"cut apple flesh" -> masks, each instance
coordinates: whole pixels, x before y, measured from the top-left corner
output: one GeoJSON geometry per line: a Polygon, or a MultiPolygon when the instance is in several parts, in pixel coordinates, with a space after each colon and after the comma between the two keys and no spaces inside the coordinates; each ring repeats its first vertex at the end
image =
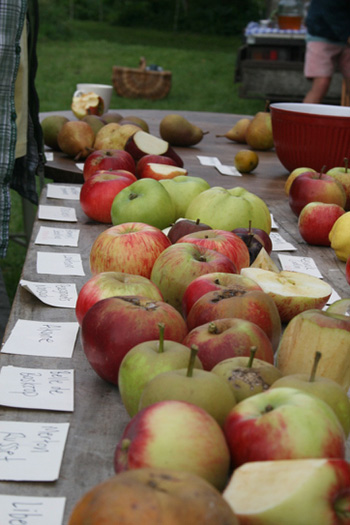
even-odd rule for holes
{"type": "MultiPolygon", "coordinates": [[[[302,459],[300,460],[279,460],[247,463],[235,470],[231,479],[223,493],[223,497],[229,504],[241,523],[265,525],[269,524],[298,525],[324,524],[338,523],[337,519],[329,521],[332,515],[334,519],[331,497],[336,500],[337,492],[333,494],[332,484],[336,490],[346,489],[341,481],[337,481],[337,468],[345,469],[343,460],[313,459],[302,459]]],[[[332,502],[336,506],[336,501],[332,502]]]]}
{"type": "Polygon", "coordinates": [[[155,163],[148,163],[150,170],[160,175],[163,175],[165,179],[167,177],[172,173],[173,177],[178,176],[186,176],[188,172],[187,171],[186,169],[170,165],[155,163]]]}
{"type": "Polygon", "coordinates": [[[318,278],[301,272],[285,271],[278,272],[257,268],[250,267],[241,269],[241,274],[253,280],[259,284],[263,291],[269,295],[274,300],[279,311],[282,322],[287,322],[294,316],[303,311],[313,308],[322,309],[333,291],[329,284],[318,278]]]}

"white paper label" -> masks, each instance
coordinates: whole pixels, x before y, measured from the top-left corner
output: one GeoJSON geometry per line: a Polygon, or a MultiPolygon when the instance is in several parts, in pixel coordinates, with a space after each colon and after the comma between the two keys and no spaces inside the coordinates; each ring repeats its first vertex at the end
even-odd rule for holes
{"type": "Polygon", "coordinates": [[[293,256],[286,255],[282,254],[278,254],[279,259],[283,270],[290,271],[294,271],[304,273],[311,275],[315,277],[322,278],[322,275],[316,265],[314,261],[311,257],[293,256]]]}
{"type": "Polygon", "coordinates": [[[75,208],[58,206],[43,205],[39,204],[38,209],[38,219],[45,220],[59,221],[68,222],[77,222],[76,212],[75,208]]]}
{"type": "Polygon", "coordinates": [[[1,525],[61,525],[63,520],[66,498],[60,497],[39,497],[16,495],[0,495],[0,521],[1,525]]]}
{"type": "Polygon", "coordinates": [[[211,166],[216,167],[216,165],[221,164],[219,159],[216,157],[201,156],[197,156],[198,159],[201,165],[206,166],[211,166]]]}
{"type": "Polygon", "coordinates": [[[67,185],[51,184],[47,184],[47,198],[65,199],[72,200],[79,200],[81,188],[81,186],[67,185]]]}
{"type": "Polygon", "coordinates": [[[0,421],[0,480],[25,481],[54,481],[58,478],[65,445],[69,427],[69,423],[32,423],[20,421],[0,421]]]}
{"type": "Polygon", "coordinates": [[[21,280],[20,285],[35,296],[45,304],[55,307],[75,308],[77,300],[77,289],[75,283],[51,283],[33,282],[25,280],[21,280]]]}
{"type": "Polygon", "coordinates": [[[37,252],[37,271],[39,274],[62,275],[69,275],[84,276],[85,274],[83,269],[81,255],[73,253],[45,252],[37,252]]]}
{"type": "Polygon", "coordinates": [[[270,232],[270,238],[272,242],[272,250],[275,251],[295,251],[296,249],[293,245],[285,240],[279,233],[275,232],[270,232]]]}
{"type": "Polygon", "coordinates": [[[27,355],[47,357],[56,357],[69,358],[72,356],[79,327],[78,322],[51,322],[24,320],[18,319],[9,336],[2,348],[3,353],[23,355],[27,355]]]}
{"type": "Polygon", "coordinates": [[[74,407],[74,370],[53,370],[25,368],[10,366],[3,366],[0,372],[0,405],[29,409],[37,409],[61,411],[73,411],[74,407]]]}
{"type": "Polygon", "coordinates": [[[58,246],[65,246],[76,247],[78,246],[78,242],[80,230],[76,229],[54,228],[41,226],[39,230],[35,240],[35,244],[47,245],[58,246]]]}

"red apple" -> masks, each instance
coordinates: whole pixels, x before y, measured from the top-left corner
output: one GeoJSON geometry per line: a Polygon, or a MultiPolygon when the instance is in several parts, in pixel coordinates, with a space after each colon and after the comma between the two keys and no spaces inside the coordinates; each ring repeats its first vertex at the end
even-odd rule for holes
{"type": "Polygon", "coordinates": [[[191,243],[208,248],[209,249],[215,250],[229,257],[235,265],[238,274],[243,267],[249,266],[249,252],[247,247],[243,240],[233,233],[228,231],[215,229],[211,229],[209,230],[199,231],[188,234],[178,240],[178,243],[186,242],[191,243]]]}
{"type": "Polygon", "coordinates": [[[134,295],[140,295],[156,301],[162,301],[163,297],[157,287],[150,280],[143,276],[111,271],[112,272],[102,272],[95,275],[86,282],[81,289],[78,295],[75,311],[80,326],[86,313],[97,301],[113,296],[134,295]]]}
{"type": "Polygon", "coordinates": [[[242,290],[258,290],[262,291],[261,287],[254,281],[239,274],[234,274],[218,272],[211,273],[202,275],[193,280],[187,287],[183,296],[182,305],[182,312],[185,318],[186,318],[195,302],[201,297],[208,292],[216,290],[223,290],[227,288],[237,288],[242,287],[242,290]]]}
{"type": "Polygon", "coordinates": [[[347,260],[345,268],[345,271],[346,279],[349,285],[350,285],[350,256],[347,260]]]}
{"type": "Polygon", "coordinates": [[[138,469],[148,467],[165,467],[197,474],[205,479],[221,491],[226,484],[229,475],[230,459],[228,448],[222,429],[212,416],[207,413],[204,409],[191,403],[174,400],[167,400],[155,403],[143,409],[134,416],[126,427],[116,447],[114,458],[114,466],[117,474],[127,470],[138,469]]]}
{"type": "Polygon", "coordinates": [[[309,202],[301,211],[298,220],[298,225],[299,231],[303,239],[309,244],[315,245],[330,246],[329,234],[336,220],[346,212],[340,205],[318,202],[309,202]]]}
{"type": "Polygon", "coordinates": [[[179,176],[187,176],[187,170],[183,168],[176,166],[172,166],[167,164],[153,163],[148,163],[143,166],[140,172],[139,178],[151,178],[157,180],[172,179],[179,176]]]}
{"type": "Polygon", "coordinates": [[[198,348],[198,357],[202,363],[204,370],[210,370],[220,362],[231,357],[250,356],[251,349],[254,345],[257,349],[255,356],[260,359],[269,363],[273,364],[274,360],[274,354],[271,342],[267,335],[258,325],[247,320],[232,318],[221,318],[199,326],[190,331],[185,338],[182,343],[190,348],[195,344],[198,348]]]}
{"type": "Polygon", "coordinates": [[[183,161],[168,142],[156,136],[141,130],[137,132],[127,140],[124,150],[131,154],[133,158],[137,161],[146,155],[152,154],[155,155],[163,155],[174,159],[176,163],[179,167],[183,167],[183,161]]]}
{"type": "Polygon", "coordinates": [[[220,272],[235,273],[236,269],[234,263],[227,256],[216,251],[190,243],[175,243],[162,252],[154,263],[151,274],[151,279],[159,288],[163,296],[165,301],[171,304],[181,312],[182,298],[185,290],[190,282],[200,275],[216,271],[220,272]]]}
{"type": "Polygon", "coordinates": [[[310,172],[306,172],[295,178],[290,188],[289,195],[289,203],[292,210],[298,217],[303,207],[310,202],[320,202],[336,204],[343,208],[344,208],[346,201],[346,194],[342,184],[332,177],[324,173],[310,172]]]}
{"type": "Polygon", "coordinates": [[[131,182],[135,182],[138,178],[131,172],[126,170],[120,169],[112,169],[108,170],[99,170],[93,173],[93,175],[99,174],[103,174],[116,175],[129,179],[131,182]]]}
{"type": "Polygon", "coordinates": [[[275,303],[269,295],[259,290],[245,290],[240,286],[234,286],[221,291],[213,291],[207,293],[198,299],[191,309],[187,317],[187,326],[190,331],[196,327],[217,319],[228,318],[236,318],[249,320],[262,328],[272,342],[273,349],[276,350],[281,336],[281,320],[275,303]]]}
{"type": "Polygon", "coordinates": [[[91,366],[98,375],[103,379],[114,384],[118,384],[118,374],[120,365],[127,352],[141,342],[157,339],[159,335],[159,323],[163,323],[165,327],[164,337],[169,340],[181,342],[187,334],[187,330],[185,322],[179,313],[170,305],[162,301],[156,301],[137,295],[111,297],[98,301],[87,311],[83,319],[81,330],[82,345],[86,356],[91,366]]]}
{"type": "Polygon", "coordinates": [[[149,163],[156,163],[169,165],[173,166],[177,166],[177,165],[174,159],[166,156],[164,155],[158,155],[148,154],[146,155],[145,155],[139,159],[136,165],[136,169],[135,173],[138,178],[139,178],[141,173],[142,173],[143,168],[149,163]]]}
{"type": "Polygon", "coordinates": [[[98,222],[110,224],[112,223],[111,216],[111,209],[114,198],[122,189],[132,184],[132,180],[129,178],[107,172],[95,172],[92,176],[87,179],[82,186],[80,194],[80,205],[85,214],[90,218],[98,222]]]}
{"type": "Polygon", "coordinates": [[[268,390],[245,399],[233,407],[226,420],[224,430],[231,453],[232,463],[235,468],[247,462],[288,459],[317,458],[345,458],[345,435],[342,427],[334,411],[326,402],[315,396],[293,388],[282,387],[268,390]]]}
{"type": "Polygon", "coordinates": [[[90,254],[90,266],[92,274],[108,271],[119,271],[125,273],[137,274],[149,278],[155,261],[163,250],[170,246],[171,243],[167,236],[159,229],[153,226],[142,223],[132,222],[130,223],[124,223],[111,227],[99,234],[92,246],[90,254]]]}
{"type": "Polygon", "coordinates": [[[122,169],[135,174],[135,162],[132,156],[124,150],[112,149],[110,150],[97,150],[92,152],[86,159],[84,165],[83,174],[84,180],[87,180],[94,172],[102,170],[113,170],[122,169]]]}

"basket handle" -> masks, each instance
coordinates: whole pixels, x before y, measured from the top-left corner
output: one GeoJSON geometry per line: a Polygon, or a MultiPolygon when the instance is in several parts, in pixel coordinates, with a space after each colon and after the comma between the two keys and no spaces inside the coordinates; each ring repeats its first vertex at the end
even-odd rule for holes
{"type": "Polygon", "coordinates": [[[146,69],[146,61],[145,57],[140,57],[139,65],[139,69],[144,70],[146,69]]]}

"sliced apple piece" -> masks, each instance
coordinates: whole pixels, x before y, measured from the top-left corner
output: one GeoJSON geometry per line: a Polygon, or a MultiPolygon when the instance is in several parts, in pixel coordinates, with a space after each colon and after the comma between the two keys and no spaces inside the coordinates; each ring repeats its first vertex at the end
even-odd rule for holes
{"type": "Polygon", "coordinates": [[[259,251],[259,253],[254,261],[250,266],[250,267],[259,268],[275,272],[277,272],[277,274],[280,270],[275,263],[264,247],[259,251]]]}
{"type": "Polygon", "coordinates": [[[332,523],[341,523],[345,518],[343,513],[348,508],[350,464],[342,459],[291,459],[283,460],[248,462],[235,470],[223,494],[224,499],[228,502],[241,524],[260,525],[282,524],[287,525],[328,525],[332,523]]]}
{"type": "Polygon", "coordinates": [[[274,301],[276,305],[280,315],[282,323],[288,322],[298,314],[306,310],[313,309],[322,309],[326,304],[332,292],[332,288],[329,284],[318,278],[301,272],[285,271],[278,272],[257,268],[250,267],[241,269],[241,274],[257,282],[264,292],[268,294],[274,301]]]}
{"type": "Polygon", "coordinates": [[[179,167],[183,167],[183,161],[168,142],[156,136],[141,130],[131,136],[125,145],[124,149],[133,156],[134,160],[138,160],[145,155],[153,154],[154,155],[163,155],[174,159],[176,163],[179,167]]]}
{"type": "Polygon", "coordinates": [[[177,166],[170,165],[157,163],[147,163],[140,172],[139,177],[142,178],[152,178],[156,180],[170,179],[174,178],[178,176],[187,176],[188,171],[184,168],[181,168],[177,166]]]}

